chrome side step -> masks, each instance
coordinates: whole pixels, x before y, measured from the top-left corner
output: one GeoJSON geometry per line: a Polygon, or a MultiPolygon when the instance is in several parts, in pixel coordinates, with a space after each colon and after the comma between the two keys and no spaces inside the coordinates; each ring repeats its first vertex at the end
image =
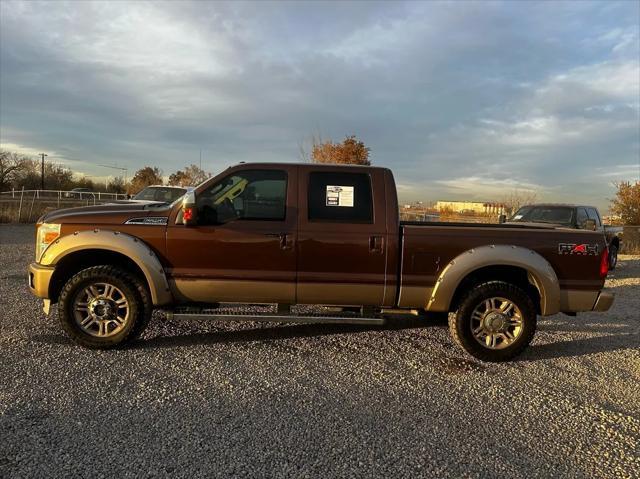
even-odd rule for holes
{"type": "Polygon", "coordinates": [[[381,325],[385,324],[385,319],[380,317],[364,317],[350,313],[344,313],[331,311],[327,314],[317,313],[292,312],[283,314],[275,311],[248,312],[225,309],[210,309],[180,308],[173,310],[165,310],[168,319],[214,320],[223,321],[273,322],[282,323],[335,324],[364,325],[381,325]]]}

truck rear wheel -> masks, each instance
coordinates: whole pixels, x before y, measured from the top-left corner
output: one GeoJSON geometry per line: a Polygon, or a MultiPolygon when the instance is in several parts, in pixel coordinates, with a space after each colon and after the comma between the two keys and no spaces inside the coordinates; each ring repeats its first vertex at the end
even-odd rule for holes
{"type": "Polygon", "coordinates": [[[615,245],[611,245],[609,249],[609,270],[613,271],[616,267],[618,259],[618,247],[615,245]]]}
{"type": "Polygon", "coordinates": [[[103,349],[115,347],[141,334],[147,325],[152,313],[151,301],[145,284],[134,275],[122,269],[102,264],[82,270],[70,278],[62,289],[59,299],[58,312],[60,323],[65,332],[77,343],[88,348],[103,349]]]}
{"type": "Polygon", "coordinates": [[[463,349],[473,356],[481,360],[495,362],[506,361],[520,354],[530,343],[534,335],[537,323],[535,306],[530,296],[522,289],[512,284],[501,281],[492,281],[477,285],[463,298],[455,315],[449,316],[449,328],[454,339],[463,349]]]}

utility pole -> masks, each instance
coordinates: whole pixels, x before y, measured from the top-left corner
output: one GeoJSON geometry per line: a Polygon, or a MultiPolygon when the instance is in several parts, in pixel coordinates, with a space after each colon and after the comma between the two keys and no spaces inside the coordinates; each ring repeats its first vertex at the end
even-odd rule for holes
{"type": "Polygon", "coordinates": [[[41,160],[41,190],[44,190],[45,185],[44,180],[44,173],[45,169],[44,162],[44,158],[49,155],[42,153],[40,155],[42,159],[41,160]]]}

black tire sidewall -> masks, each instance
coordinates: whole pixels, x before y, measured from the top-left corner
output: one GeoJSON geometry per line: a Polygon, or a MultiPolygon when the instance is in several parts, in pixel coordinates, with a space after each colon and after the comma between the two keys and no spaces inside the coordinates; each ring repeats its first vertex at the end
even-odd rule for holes
{"type": "Polygon", "coordinates": [[[64,330],[76,343],[89,348],[108,348],[116,346],[126,341],[135,329],[135,325],[141,315],[140,307],[141,299],[135,284],[130,276],[125,272],[114,267],[106,266],[97,266],[82,270],[69,279],[63,288],[60,296],[58,308],[59,319],[64,330]],[[89,284],[103,282],[110,283],[120,289],[129,302],[129,318],[123,329],[115,335],[104,338],[93,336],[85,332],[77,323],[73,314],[73,306],[76,296],[89,284]]]}
{"type": "Polygon", "coordinates": [[[509,360],[522,352],[531,341],[536,329],[537,315],[535,306],[531,298],[523,289],[510,283],[499,281],[494,281],[477,285],[463,298],[455,315],[450,315],[449,324],[452,334],[458,343],[471,355],[484,361],[491,361],[496,362],[509,360]],[[520,310],[523,316],[523,330],[518,338],[510,345],[503,349],[490,349],[480,344],[473,336],[471,329],[471,315],[475,308],[483,301],[492,297],[503,297],[513,302],[520,310]]]}
{"type": "Polygon", "coordinates": [[[614,270],[617,265],[618,248],[616,246],[612,246],[610,249],[609,254],[609,270],[614,270]]]}

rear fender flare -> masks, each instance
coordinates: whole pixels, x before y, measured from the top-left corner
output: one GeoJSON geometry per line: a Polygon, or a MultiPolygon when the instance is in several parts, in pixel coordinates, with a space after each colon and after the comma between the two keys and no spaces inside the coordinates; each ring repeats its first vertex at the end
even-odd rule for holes
{"type": "Polygon", "coordinates": [[[116,231],[95,229],[90,231],[78,231],[59,238],[52,243],[44,252],[39,264],[46,266],[54,266],[67,256],[79,251],[93,249],[110,251],[122,254],[132,260],[140,269],[144,275],[150,291],[154,305],[168,304],[172,301],[172,297],[162,264],[153,250],[143,241],[133,236],[116,231]]]}
{"type": "Polygon", "coordinates": [[[488,245],[468,250],[454,258],[443,270],[439,276],[428,300],[426,310],[431,311],[448,311],[455,292],[462,280],[471,273],[484,267],[495,266],[512,266],[521,268],[527,271],[530,280],[538,290],[540,297],[540,309],[543,316],[559,313],[560,307],[560,289],[557,276],[553,268],[546,259],[533,250],[513,245],[488,245]]]}

